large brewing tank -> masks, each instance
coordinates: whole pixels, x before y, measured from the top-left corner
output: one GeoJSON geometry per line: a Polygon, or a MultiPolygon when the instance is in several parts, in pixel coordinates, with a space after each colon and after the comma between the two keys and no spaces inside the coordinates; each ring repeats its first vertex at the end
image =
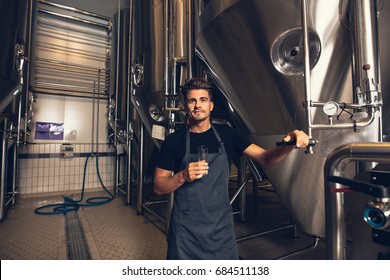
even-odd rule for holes
{"type": "MultiPolygon", "coordinates": [[[[172,107],[170,100],[171,95],[177,95],[173,84],[178,85],[186,74],[185,65],[183,66],[181,61],[186,55],[186,45],[183,38],[186,31],[185,12],[185,0],[166,1],[162,0],[131,0],[129,8],[121,7],[121,11],[114,15],[113,22],[113,36],[112,50],[110,94],[116,103],[116,117],[117,125],[122,126],[125,130],[129,130],[128,120],[132,126],[134,139],[133,144],[138,144],[141,126],[145,129],[146,134],[154,137],[145,137],[145,146],[142,161],[145,168],[144,178],[151,178],[154,172],[156,157],[156,148],[160,148],[161,140],[165,134],[158,129],[162,127],[168,127],[169,115],[168,107],[172,107]],[[176,71],[181,73],[175,81],[170,73],[176,71]],[[153,129],[157,127],[158,136],[155,136],[153,129]],[[174,20],[169,20],[170,13],[174,20]]],[[[133,157],[138,159],[134,162],[140,163],[137,145],[133,145],[133,157]]]]}
{"type": "Polygon", "coordinates": [[[20,50],[24,47],[26,34],[27,2],[26,0],[19,0],[15,1],[1,1],[0,4],[0,107],[2,111],[12,100],[13,88],[20,83],[20,77],[18,71],[17,56],[18,58],[18,45],[20,50]]]}
{"type": "MultiPolygon", "coordinates": [[[[208,71],[231,105],[233,114],[238,114],[247,127],[254,142],[266,148],[280,140],[285,133],[294,129],[307,130],[306,114],[303,105],[305,98],[303,41],[302,36],[301,5],[299,0],[227,0],[225,1],[196,1],[198,15],[197,19],[195,37],[196,52],[203,61],[208,71]]],[[[311,155],[296,150],[283,162],[265,171],[280,197],[301,230],[316,236],[325,236],[323,169],[325,160],[329,153],[342,144],[354,142],[378,142],[378,121],[371,125],[357,132],[350,129],[314,130],[312,136],[320,142],[311,155]]],[[[351,63],[353,48],[351,41],[348,13],[349,1],[307,0],[307,15],[311,73],[311,97],[313,101],[354,102],[351,63]]],[[[323,112],[321,107],[312,112],[314,123],[326,123],[328,118],[323,112]]],[[[336,122],[348,122],[349,114],[344,112],[336,122]]]]}

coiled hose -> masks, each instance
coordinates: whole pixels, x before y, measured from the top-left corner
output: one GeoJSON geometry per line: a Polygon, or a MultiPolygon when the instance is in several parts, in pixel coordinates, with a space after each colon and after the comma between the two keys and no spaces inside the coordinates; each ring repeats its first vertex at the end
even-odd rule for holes
{"type": "Polygon", "coordinates": [[[33,211],[37,214],[46,215],[50,215],[64,213],[72,211],[76,211],[82,206],[96,206],[104,204],[109,202],[113,200],[114,195],[109,192],[105,186],[101,178],[98,163],[98,156],[92,152],[91,154],[87,156],[84,166],[83,180],[82,187],[81,196],[79,200],[75,200],[69,197],[64,196],[64,202],[62,203],[50,204],[39,207],[33,211]],[[100,196],[88,198],[84,203],[80,203],[83,201],[84,195],[85,186],[86,172],[88,161],[91,156],[95,156],[96,160],[96,165],[99,181],[104,190],[109,196],[100,196]],[[52,211],[47,211],[48,208],[52,208],[52,211]]]}

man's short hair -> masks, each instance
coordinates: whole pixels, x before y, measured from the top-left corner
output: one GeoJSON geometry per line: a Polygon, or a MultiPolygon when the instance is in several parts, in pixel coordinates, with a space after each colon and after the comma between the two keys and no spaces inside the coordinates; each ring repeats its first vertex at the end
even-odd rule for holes
{"type": "Polygon", "coordinates": [[[181,87],[181,93],[183,94],[185,102],[187,99],[187,95],[190,90],[199,89],[205,90],[208,92],[210,99],[210,101],[212,101],[213,93],[213,85],[205,79],[195,77],[190,79],[181,87]]]}

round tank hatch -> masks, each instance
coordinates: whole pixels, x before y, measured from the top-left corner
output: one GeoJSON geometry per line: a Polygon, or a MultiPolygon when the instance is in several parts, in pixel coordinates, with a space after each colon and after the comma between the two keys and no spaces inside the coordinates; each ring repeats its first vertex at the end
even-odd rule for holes
{"type": "Polygon", "coordinates": [[[151,104],[149,107],[149,113],[153,120],[160,122],[164,121],[165,118],[163,114],[163,109],[159,106],[155,104],[151,104]]]}
{"type": "MultiPolygon", "coordinates": [[[[280,72],[287,75],[300,75],[304,73],[304,50],[302,28],[298,27],[289,30],[281,34],[274,42],[271,49],[271,57],[274,67],[280,72]]],[[[309,46],[310,68],[313,68],[317,62],[320,56],[321,48],[320,40],[317,34],[310,30],[309,31],[308,36],[309,46]]]]}

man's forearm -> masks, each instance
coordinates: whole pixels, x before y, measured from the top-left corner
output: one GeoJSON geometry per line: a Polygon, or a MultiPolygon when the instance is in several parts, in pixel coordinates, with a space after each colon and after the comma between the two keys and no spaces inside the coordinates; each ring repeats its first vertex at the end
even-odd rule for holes
{"type": "Polygon", "coordinates": [[[293,148],[293,146],[288,146],[284,147],[273,147],[268,150],[267,150],[266,154],[264,158],[264,165],[267,166],[271,166],[281,161],[287,157],[289,155],[293,148]]]}
{"type": "Polygon", "coordinates": [[[154,192],[159,195],[172,193],[186,182],[186,178],[184,174],[185,170],[183,170],[171,176],[159,176],[155,177],[154,182],[154,192]]]}

